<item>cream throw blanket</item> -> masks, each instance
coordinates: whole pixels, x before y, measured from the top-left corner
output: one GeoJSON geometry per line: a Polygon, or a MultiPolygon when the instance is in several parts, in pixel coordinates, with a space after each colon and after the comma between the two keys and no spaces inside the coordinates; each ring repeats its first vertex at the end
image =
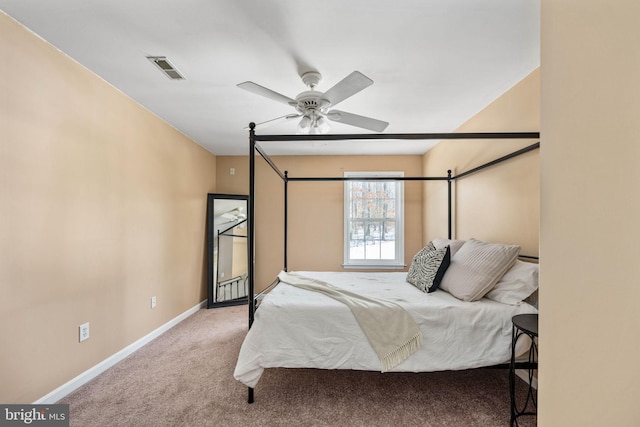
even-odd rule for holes
{"type": "Polygon", "coordinates": [[[338,288],[328,283],[319,280],[282,271],[278,276],[281,281],[296,287],[321,293],[347,305],[351,311],[381,361],[381,372],[387,372],[403,361],[420,348],[422,344],[421,331],[411,315],[398,304],[387,301],[373,299],[338,288]]]}

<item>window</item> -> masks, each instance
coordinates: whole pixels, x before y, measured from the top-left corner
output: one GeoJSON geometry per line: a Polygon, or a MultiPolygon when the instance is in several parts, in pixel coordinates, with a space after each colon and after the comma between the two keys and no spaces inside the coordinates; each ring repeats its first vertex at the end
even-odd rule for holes
{"type": "MultiPolygon", "coordinates": [[[[344,267],[351,267],[400,268],[404,267],[403,197],[404,189],[403,181],[389,180],[346,180],[345,184],[344,225],[344,267]]],[[[404,177],[404,172],[345,172],[344,177],[404,177]]]]}

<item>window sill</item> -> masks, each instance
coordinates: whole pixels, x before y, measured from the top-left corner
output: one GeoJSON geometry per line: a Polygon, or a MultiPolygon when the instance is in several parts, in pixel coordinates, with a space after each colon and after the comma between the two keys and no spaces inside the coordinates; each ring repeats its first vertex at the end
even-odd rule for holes
{"type": "Polygon", "coordinates": [[[407,265],[384,265],[364,264],[342,264],[343,269],[373,269],[378,270],[382,269],[387,270],[400,270],[404,269],[407,265]]]}

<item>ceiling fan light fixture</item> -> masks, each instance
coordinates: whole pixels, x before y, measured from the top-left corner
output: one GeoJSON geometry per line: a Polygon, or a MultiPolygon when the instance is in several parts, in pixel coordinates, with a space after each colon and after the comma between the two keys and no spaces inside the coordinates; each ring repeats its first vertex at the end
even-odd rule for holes
{"type": "Polygon", "coordinates": [[[311,119],[308,115],[304,115],[298,124],[297,129],[297,133],[300,134],[308,134],[309,132],[312,120],[311,119]]]}
{"type": "Polygon", "coordinates": [[[329,124],[327,119],[322,116],[318,116],[316,120],[314,125],[311,128],[311,133],[318,134],[325,134],[329,132],[331,128],[329,124]]]}
{"type": "Polygon", "coordinates": [[[313,112],[304,116],[300,121],[297,128],[297,134],[325,134],[329,132],[331,128],[329,124],[327,119],[322,115],[313,112]]]}

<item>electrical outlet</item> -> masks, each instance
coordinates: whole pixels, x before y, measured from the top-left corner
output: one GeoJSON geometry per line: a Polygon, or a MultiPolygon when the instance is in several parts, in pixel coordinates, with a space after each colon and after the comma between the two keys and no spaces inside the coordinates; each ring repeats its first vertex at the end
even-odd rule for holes
{"type": "Polygon", "coordinates": [[[90,331],[89,324],[88,322],[79,326],[79,342],[82,342],[90,337],[90,331]]]}
{"type": "Polygon", "coordinates": [[[156,307],[156,296],[152,296],[151,299],[151,307],[152,309],[156,307]]]}

